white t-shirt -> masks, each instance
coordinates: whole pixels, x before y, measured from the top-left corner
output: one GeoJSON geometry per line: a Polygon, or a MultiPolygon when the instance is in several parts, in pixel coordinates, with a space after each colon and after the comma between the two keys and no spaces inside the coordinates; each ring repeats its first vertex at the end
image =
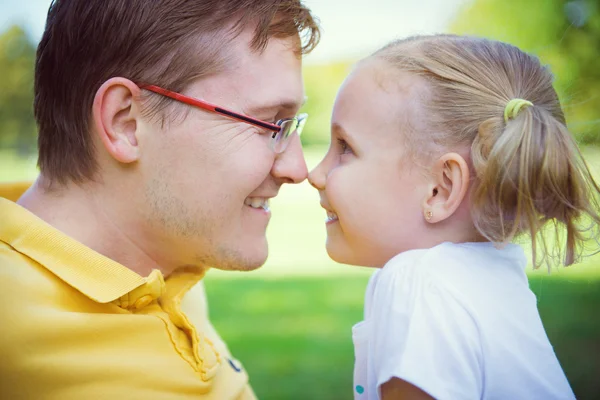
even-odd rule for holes
{"type": "Polygon", "coordinates": [[[436,399],[575,399],[573,393],[544,330],[537,308],[535,295],[530,291],[525,271],[526,258],[520,246],[511,244],[500,250],[489,243],[445,243],[430,249],[407,251],[395,257],[373,275],[367,288],[364,320],[353,327],[353,339],[355,350],[354,399],[375,400],[380,398],[379,386],[396,376],[420,388],[436,399]]]}

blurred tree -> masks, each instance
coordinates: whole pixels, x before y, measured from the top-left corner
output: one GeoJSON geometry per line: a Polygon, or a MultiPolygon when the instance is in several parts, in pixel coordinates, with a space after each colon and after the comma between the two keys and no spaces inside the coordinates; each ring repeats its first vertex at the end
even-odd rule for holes
{"type": "Polygon", "coordinates": [[[301,111],[309,114],[307,125],[302,135],[302,144],[309,145],[328,144],[330,140],[330,119],[334,101],[338,90],[343,81],[349,72],[351,64],[343,62],[318,65],[308,65],[304,66],[303,71],[307,102],[301,111]]]}
{"type": "Polygon", "coordinates": [[[600,144],[600,136],[597,132],[600,124],[600,13],[598,0],[577,0],[573,1],[557,0],[474,0],[460,12],[452,27],[454,33],[477,35],[508,42],[540,57],[543,63],[548,64],[555,75],[555,87],[559,93],[570,128],[580,142],[600,144]]]}
{"type": "Polygon", "coordinates": [[[22,28],[18,26],[13,26],[0,35],[0,147],[16,149],[20,154],[27,154],[35,149],[36,137],[36,126],[33,114],[33,74],[35,58],[35,48],[22,28]]]}

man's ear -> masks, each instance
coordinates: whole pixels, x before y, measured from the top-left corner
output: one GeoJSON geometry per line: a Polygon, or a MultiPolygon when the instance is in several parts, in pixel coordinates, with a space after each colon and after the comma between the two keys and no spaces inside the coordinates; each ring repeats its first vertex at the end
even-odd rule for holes
{"type": "Polygon", "coordinates": [[[431,223],[435,223],[440,222],[448,218],[455,212],[462,202],[468,190],[470,176],[468,165],[462,156],[456,153],[447,153],[438,159],[435,163],[431,172],[431,181],[428,193],[423,202],[423,210],[425,219],[431,223]]]}
{"type": "Polygon", "coordinates": [[[138,142],[139,110],[137,100],[140,94],[140,89],[136,84],[126,78],[110,78],[100,87],[96,93],[92,109],[93,125],[107,152],[116,160],[121,163],[131,163],[137,161],[140,157],[138,142]]]}

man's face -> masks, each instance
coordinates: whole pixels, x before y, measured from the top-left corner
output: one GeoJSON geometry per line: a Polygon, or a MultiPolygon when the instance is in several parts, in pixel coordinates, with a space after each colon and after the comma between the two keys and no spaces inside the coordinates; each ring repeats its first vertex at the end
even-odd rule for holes
{"type": "MultiPolygon", "coordinates": [[[[266,260],[268,249],[265,233],[270,216],[267,200],[276,196],[283,183],[299,183],[306,178],[307,172],[299,138],[294,134],[285,153],[275,154],[269,146],[272,132],[216,114],[190,107],[186,112],[185,117],[161,128],[159,123],[144,122],[145,139],[139,143],[142,156],[140,163],[144,197],[140,203],[143,230],[147,233],[144,246],[157,254],[152,256],[160,262],[175,266],[200,264],[221,269],[252,270],[262,265],[266,260]]],[[[241,34],[233,43],[234,57],[225,72],[203,79],[189,86],[182,93],[269,122],[294,116],[302,104],[304,97],[300,58],[294,53],[294,39],[271,39],[265,50],[258,54],[249,49],[252,30],[241,34]]]]}

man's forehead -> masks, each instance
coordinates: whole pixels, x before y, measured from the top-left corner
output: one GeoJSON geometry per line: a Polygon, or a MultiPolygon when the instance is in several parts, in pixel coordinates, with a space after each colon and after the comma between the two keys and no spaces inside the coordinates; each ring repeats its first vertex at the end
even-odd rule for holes
{"type": "Polygon", "coordinates": [[[254,66],[253,71],[248,71],[237,85],[236,90],[240,96],[245,99],[244,103],[249,112],[256,114],[267,113],[267,114],[276,109],[295,113],[301,108],[305,101],[305,95],[302,78],[300,64],[290,66],[283,63],[278,62],[273,64],[264,64],[258,63],[254,66]]]}
{"type": "Polygon", "coordinates": [[[301,68],[302,63],[295,52],[292,39],[283,39],[271,38],[265,48],[261,51],[255,51],[250,48],[251,32],[244,32],[233,40],[227,64],[224,70],[208,79],[205,83],[216,96],[228,97],[230,102],[233,96],[237,97],[238,106],[243,108],[243,112],[256,117],[263,115],[270,115],[275,110],[288,113],[296,113],[304,103],[305,97],[301,68]]]}

